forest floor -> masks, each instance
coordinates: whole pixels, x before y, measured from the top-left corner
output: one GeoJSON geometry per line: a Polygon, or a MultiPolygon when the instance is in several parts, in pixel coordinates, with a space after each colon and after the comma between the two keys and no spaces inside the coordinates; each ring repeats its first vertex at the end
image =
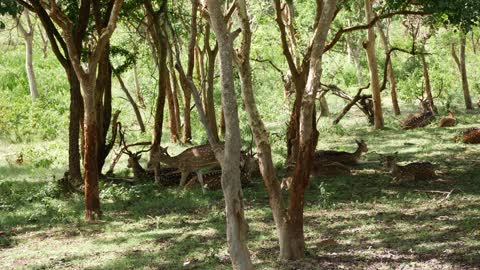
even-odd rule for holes
{"type": "MultiPolygon", "coordinates": [[[[332,127],[325,122],[320,124],[319,149],[336,149],[353,151],[355,147],[353,139],[360,137],[366,141],[369,149],[364,164],[354,168],[354,176],[312,179],[305,200],[305,232],[307,251],[305,260],[291,263],[277,261],[278,248],[273,219],[268,204],[268,197],[259,178],[244,190],[246,213],[250,228],[248,242],[256,269],[480,269],[480,146],[457,143],[453,138],[466,127],[479,126],[479,115],[458,115],[459,125],[451,128],[439,129],[433,126],[404,132],[393,119],[387,123],[391,128],[375,131],[352,118],[339,127],[332,127]],[[440,178],[432,181],[395,184],[380,163],[379,154],[392,153],[398,151],[401,162],[428,161],[436,163],[440,178]]],[[[174,188],[159,188],[152,183],[129,186],[102,183],[101,188],[103,219],[95,224],[83,222],[83,201],[80,195],[62,195],[52,177],[61,178],[66,147],[64,142],[9,144],[0,141],[0,269],[230,269],[225,236],[224,204],[221,191],[210,191],[204,196],[200,190],[181,190],[174,188]],[[14,160],[23,150],[24,160],[19,165],[14,160]],[[54,166],[58,161],[62,166],[54,166]]],[[[285,151],[283,141],[279,140],[274,145],[277,161],[285,151]]]]}

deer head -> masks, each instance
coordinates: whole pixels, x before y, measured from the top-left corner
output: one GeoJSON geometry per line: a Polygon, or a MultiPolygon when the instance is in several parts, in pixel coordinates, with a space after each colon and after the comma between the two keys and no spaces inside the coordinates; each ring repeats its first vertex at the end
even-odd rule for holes
{"type": "Polygon", "coordinates": [[[396,161],[398,156],[398,152],[396,152],[392,155],[380,155],[384,164],[385,168],[387,168],[389,169],[396,164],[396,161]]]}
{"type": "Polygon", "coordinates": [[[364,153],[368,152],[368,148],[367,145],[363,139],[358,140],[357,138],[355,141],[357,144],[361,152],[366,152],[364,153]]]}

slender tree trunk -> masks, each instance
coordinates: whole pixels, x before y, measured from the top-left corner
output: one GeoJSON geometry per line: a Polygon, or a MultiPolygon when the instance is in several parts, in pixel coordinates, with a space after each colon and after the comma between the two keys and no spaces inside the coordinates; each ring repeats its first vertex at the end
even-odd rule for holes
{"type": "Polygon", "coordinates": [[[421,53],[420,56],[422,64],[423,70],[424,79],[425,83],[425,87],[424,91],[426,92],[428,101],[431,107],[434,111],[436,113],[438,113],[436,107],[435,107],[432,93],[431,84],[428,68],[428,64],[426,60],[425,54],[421,53]]]}
{"type": "Polygon", "coordinates": [[[26,57],[25,66],[29,84],[30,93],[32,100],[36,100],[39,96],[39,95],[36,83],[36,79],[33,66],[33,45],[34,27],[30,19],[29,12],[26,8],[23,13],[26,22],[27,30],[23,25],[20,18],[17,19],[17,24],[19,32],[21,33],[24,39],[25,43],[26,52],[26,57]]]}
{"type": "MultiPolygon", "coordinates": [[[[398,116],[402,113],[399,107],[397,94],[396,87],[396,83],[394,71],[391,57],[388,63],[387,71],[388,75],[388,79],[390,86],[390,91],[393,108],[394,114],[398,116]]],[[[384,49],[386,54],[388,52],[390,48],[389,39],[385,33],[382,27],[383,27],[381,23],[377,23],[377,27],[384,49]]]]}
{"type": "Polygon", "coordinates": [[[470,94],[468,79],[467,75],[466,62],[466,57],[465,53],[466,45],[466,33],[461,32],[460,57],[460,68],[462,83],[462,87],[464,96],[465,104],[467,110],[474,110],[470,94]]]}
{"type": "Polygon", "coordinates": [[[135,115],[137,119],[137,123],[139,124],[141,132],[143,133],[147,130],[145,130],[145,127],[139,108],[137,104],[131,95],[123,81],[123,80],[120,75],[121,74],[115,73],[115,75],[117,78],[120,84],[121,88],[125,94],[134,111],[135,115]]]}
{"type": "MultiPolygon", "coordinates": [[[[380,129],[384,127],[384,123],[382,107],[381,101],[380,84],[379,79],[377,62],[375,54],[375,37],[374,28],[372,27],[368,29],[368,40],[366,44],[367,57],[369,66],[370,74],[370,81],[372,92],[374,107],[374,125],[375,129],[380,129]]],[[[372,4],[371,0],[365,0],[365,7],[366,19],[367,23],[373,19],[372,4]]]]}
{"type": "Polygon", "coordinates": [[[25,37],[26,51],[26,70],[28,78],[29,84],[30,93],[33,100],[37,99],[39,95],[38,90],[36,84],[36,80],[34,71],[33,66],[33,35],[26,38],[25,37]]]}
{"type": "Polygon", "coordinates": [[[227,221],[227,239],[229,246],[229,251],[234,269],[253,269],[247,244],[248,225],[245,219],[244,214],[243,197],[240,178],[240,154],[241,146],[239,120],[234,86],[233,65],[233,40],[227,29],[227,24],[221,10],[221,3],[217,0],[207,0],[211,23],[213,29],[219,45],[222,88],[222,101],[224,108],[226,130],[225,139],[224,155],[222,165],[222,177],[221,182],[225,200],[226,215],[227,221]]]}
{"type": "Polygon", "coordinates": [[[135,87],[135,91],[137,98],[138,101],[141,107],[144,109],[146,108],[145,102],[143,98],[143,96],[141,92],[141,89],[138,76],[138,70],[137,65],[135,62],[133,65],[134,79],[135,87]]]}

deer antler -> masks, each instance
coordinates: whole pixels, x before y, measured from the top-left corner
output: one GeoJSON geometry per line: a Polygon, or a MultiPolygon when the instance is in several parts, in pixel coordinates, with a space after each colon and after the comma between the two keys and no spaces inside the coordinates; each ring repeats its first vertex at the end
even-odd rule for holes
{"type": "Polygon", "coordinates": [[[133,156],[137,156],[141,153],[150,151],[152,147],[151,148],[151,142],[146,142],[148,141],[142,142],[138,142],[130,144],[126,144],[125,137],[125,131],[124,127],[122,130],[122,126],[120,122],[118,122],[119,128],[120,141],[119,143],[123,146],[121,150],[121,152],[126,154],[130,156],[135,155],[133,156]],[[145,146],[150,145],[150,147],[148,149],[144,149],[136,152],[134,153],[131,151],[127,149],[130,147],[137,146],[141,146],[139,145],[145,146]]]}

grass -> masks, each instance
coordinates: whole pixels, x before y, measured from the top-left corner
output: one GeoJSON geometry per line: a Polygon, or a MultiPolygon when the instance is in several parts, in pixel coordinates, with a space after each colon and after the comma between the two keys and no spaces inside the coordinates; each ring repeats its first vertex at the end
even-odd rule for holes
{"type": "MultiPolygon", "coordinates": [[[[331,127],[329,118],[319,122],[320,136],[318,148],[353,151],[355,147],[353,139],[359,137],[366,139],[369,149],[364,164],[354,169],[354,176],[313,179],[305,198],[305,232],[307,248],[306,259],[296,262],[277,262],[278,248],[272,216],[268,204],[268,198],[260,179],[244,190],[246,213],[250,228],[248,241],[254,263],[258,269],[475,269],[480,265],[480,189],[479,146],[456,143],[453,138],[461,129],[478,125],[478,114],[459,115],[460,126],[438,130],[432,126],[422,129],[402,131],[395,119],[387,119],[387,130],[374,131],[364,125],[364,119],[359,116],[349,116],[341,126],[331,127]],[[378,154],[397,152],[403,162],[418,160],[436,163],[440,175],[439,179],[427,182],[392,184],[391,177],[380,166],[378,154]]],[[[200,190],[180,190],[172,188],[159,188],[151,182],[131,187],[101,183],[101,198],[104,217],[100,222],[92,224],[83,222],[83,197],[76,195],[64,196],[52,179],[60,177],[66,156],[64,143],[55,141],[39,143],[1,145],[0,154],[0,269],[231,269],[227,253],[223,196],[221,191],[210,191],[204,196],[200,190]],[[19,152],[26,153],[24,163],[18,166],[14,161],[19,152]]],[[[277,140],[273,145],[276,160],[280,161],[285,152],[283,140],[277,140]]],[[[121,162],[118,171],[125,167],[121,162]]]]}

